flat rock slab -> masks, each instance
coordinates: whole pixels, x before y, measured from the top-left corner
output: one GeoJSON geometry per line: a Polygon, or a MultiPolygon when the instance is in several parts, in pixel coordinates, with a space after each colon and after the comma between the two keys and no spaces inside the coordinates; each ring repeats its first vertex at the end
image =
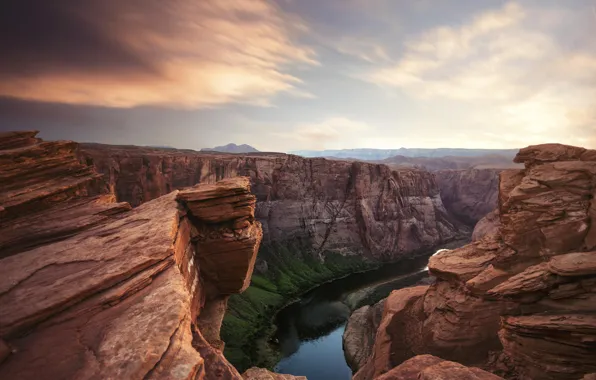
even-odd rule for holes
{"type": "Polygon", "coordinates": [[[493,374],[474,367],[467,367],[458,363],[445,360],[435,356],[429,355],[418,355],[406,361],[385,374],[376,378],[375,380],[445,380],[449,379],[468,380],[502,380],[504,379],[493,374]]]}
{"type": "Polygon", "coordinates": [[[596,274],[596,251],[591,252],[569,253],[570,254],[559,255],[551,258],[548,264],[548,269],[553,273],[563,276],[577,276],[592,275],[596,274]]]}

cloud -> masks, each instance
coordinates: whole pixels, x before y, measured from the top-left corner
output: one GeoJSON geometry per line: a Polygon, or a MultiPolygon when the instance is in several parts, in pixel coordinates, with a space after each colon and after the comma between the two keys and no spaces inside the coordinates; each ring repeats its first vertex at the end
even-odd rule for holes
{"type": "Polygon", "coordinates": [[[374,128],[366,123],[349,119],[345,117],[329,117],[319,122],[305,123],[297,125],[290,131],[286,133],[276,133],[275,136],[294,141],[294,150],[297,146],[304,147],[311,149],[337,149],[342,147],[345,142],[350,142],[365,134],[373,132],[374,128]]]}
{"type": "Polygon", "coordinates": [[[299,96],[313,96],[300,87],[302,80],[288,73],[289,67],[318,65],[313,50],[296,42],[297,36],[309,30],[300,19],[284,12],[267,0],[179,0],[166,2],[159,0],[90,0],[83,2],[64,0],[41,2],[30,0],[8,0],[0,14],[0,95],[35,101],[120,107],[132,107],[140,105],[162,105],[185,108],[203,108],[231,102],[267,105],[272,97],[280,93],[287,93],[299,96]]]}
{"type": "Polygon", "coordinates": [[[390,61],[389,55],[385,47],[379,43],[366,38],[352,38],[344,36],[338,41],[334,43],[336,50],[341,53],[346,55],[355,57],[370,63],[381,63],[390,61]]]}
{"type": "Polygon", "coordinates": [[[518,2],[510,2],[501,8],[481,13],[459,26],[439,26],[406,40],[403,53],[396,64],[377,68],[363,76],[367,80],[380,86],[397,88],[418,101],[450,101],[467,104],[469,113],[475,112],[475,108],[484,109],[485,115],[495,115],[497,119],[484,122],[518,133],[521,140],[545,139],[596,146],[596,137],[593,111],[596,107],[596,44],[577,39],[566,45],[557,31],[565,27],[572,31],[574,25],[585,23],[596,33],[593,23],[588,23],[589,9],[581,10],[523,8],[518,2]]]}

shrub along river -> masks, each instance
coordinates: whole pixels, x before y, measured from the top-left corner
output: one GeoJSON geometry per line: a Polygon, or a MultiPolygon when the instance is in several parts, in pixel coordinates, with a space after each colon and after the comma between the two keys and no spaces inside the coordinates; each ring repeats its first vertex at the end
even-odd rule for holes
{"type": "Polygon", "coordinates": [[[274,341],[282,355],[282,359],[275,368],[275,372],[305,376],[310,380],[351,379],[352,373],[345,360],[342,345],[342,337],[346,323],[352,311],[365,305],[373,304],[386,297],[393,290],[415,285],[430,280],[427,269],[428,259],[433,251],[426,255],[392,264],[387,264],[378,269],[362,273],[356,273],[320,286],[304,295],[300,300],[282,309],[276,317],[277,330],[274,341]]]}

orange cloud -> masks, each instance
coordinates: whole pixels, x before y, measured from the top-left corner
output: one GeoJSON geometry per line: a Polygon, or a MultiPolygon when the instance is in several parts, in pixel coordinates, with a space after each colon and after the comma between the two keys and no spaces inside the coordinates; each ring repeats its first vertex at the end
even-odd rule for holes
{"type": "Polygon", "coordinates": [[[42,59],[34,73],[5,73],[0,83],[0,95],[38,101],[118,107],[132,107],[142,105],[162,105],[185,108],[201,108],[232,102],[266,105],[275,94],[284,93],[308,96],[300,87],[300,79],[288,73],[287,68],[299,65],[305,66],[318,64],[312,50],[295,42],[296,36],[308,30],[299,19],[286,14],[266,0],[212,0],[142,1],[92,0],[94,6],[73,10],[82,23],[92,28],[103,38],[144,63],[145,68],[110,66],[92,67],[67,63],[62,70],[53,59],[51,67],[44,68],[42,59]]]}

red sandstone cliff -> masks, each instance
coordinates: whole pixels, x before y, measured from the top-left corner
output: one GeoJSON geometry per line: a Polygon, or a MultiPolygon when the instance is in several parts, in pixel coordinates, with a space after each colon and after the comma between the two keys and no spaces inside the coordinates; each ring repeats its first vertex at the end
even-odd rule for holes
{"type": "Polygon", "coordinates": [[[429,269],[439,280],[429,287],[409,288],[393,292],[386,302],[382,320],[376,336],[373,351],[363,368],[355,375],[355,379],[374,379],[415,355],[429,354],[471,365],[484,365],[509,379],[579,379],[586,374],[596,372],[596,226],[596,151],[556,144],[548,144],[521,149],[515,160],[526,165],[524,169],[503,171],[500,176],[499,193],[500,226],[497,233],[462,248],[437,254],[429,261],[429,269]],[[491,360],[485,362],[491,350],[491,360]]]}
{"type": "Polygon", "coordinates": [[[251,193],[248,179],[240,177],[171,193],[148,202],[131,211],[128,204],[114,203],[114,196],[101,195],[94,169],[77,161],[76,144],[69,142],[44,142],[35,138],[34,132],[0,134],[0,355],[0,379],[158,379],[255,379],[262,375],[277,376],[260,369],[242,376],[222,357],[219,330],[227,296],[243,291],[249,283],[262,233],[260,224],[254,217],[256,198],[251,193]]]}
{"type": "Polygon", "coordinates": [[[257,197],[256,217],[263,224],[264,242],[281,241],[297,238],[308,242],[314,252],[319,253],[328,250],[360,254],[382,260],[394,259],[403,253],[431,247],[456,237],[460,232],[443,206],[436,181],[430,172],[418,170],[392,171],[385,165],[318,158],[306,158],[283,154],[228,155],[205,152],[84,144],[84,160],[103,172],[108,184],[120,200],[137,205],[175,189],[200,183],[211,183],[219,179],[241,175],[250,177],[252,188],[257,197]]]}

